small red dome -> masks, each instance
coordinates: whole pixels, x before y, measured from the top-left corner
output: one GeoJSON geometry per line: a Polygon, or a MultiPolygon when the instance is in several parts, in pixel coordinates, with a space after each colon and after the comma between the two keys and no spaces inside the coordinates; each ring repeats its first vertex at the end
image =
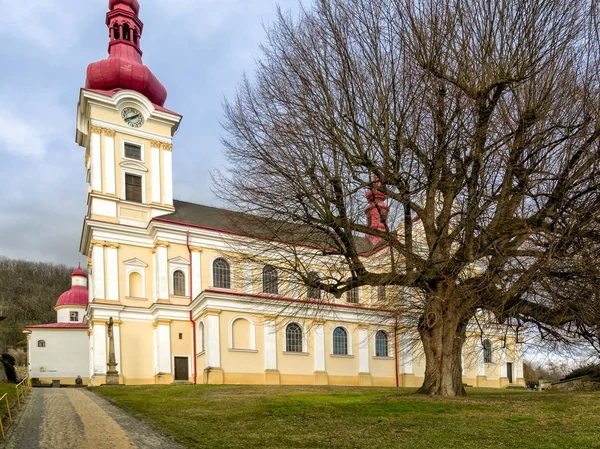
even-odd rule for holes
{"type": "Polygon", "coordinates": [[[139,14],[139,8],[140,8],[138,0],[110,0],[109,3],[109,8],[111,11],[117,6],[122,5],[130,8],[136,15],[139,14]]]}
{"type": "Polygon", "coordinates": [[[77,276],[83,277],[87,278],[87,273],[80,268],[82,267],[78,267],[72,274],[72,277],[77,276]]]}
{"type": "Polygon", "coordinates": [[[88,291],[87,287],[79,286],[73,286],[71,289],[61,295],[56,303],[56,307],[63,306],[87,306],[89,300],[88,291]]]}

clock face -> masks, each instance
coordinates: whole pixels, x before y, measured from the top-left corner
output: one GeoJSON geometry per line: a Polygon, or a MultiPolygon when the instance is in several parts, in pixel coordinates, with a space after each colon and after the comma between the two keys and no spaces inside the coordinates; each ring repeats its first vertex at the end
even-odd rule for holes
{"type": "Polygon", "coordinates": [[[130,126],[136,128],[141,127],[144,123],[144,118],[141,112],[134,108],[130,107],[125,107],[122,112],[122,117],[125,122],[130,126]]]}

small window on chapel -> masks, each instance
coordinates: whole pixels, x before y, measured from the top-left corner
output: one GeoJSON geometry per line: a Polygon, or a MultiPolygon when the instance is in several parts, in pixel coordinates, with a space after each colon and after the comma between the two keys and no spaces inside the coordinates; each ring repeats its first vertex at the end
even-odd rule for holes
{"type": "Polygon", "coordinates": [[[126,191],[125,200],[129,201],[137,202],[142,203],[142,178],[143,177],[129,174],[125,174],[125,185],[126,191]]]}
{"type": "Polygon", "coordinates": [[[129,143],[125,143],[124,146],[124,152],[125,158],[134,159],[140,161],[142,160],[141,153],[141,146],[129,143]]]}
{"type": "Polygon", "coordinates": [[[46,344],[45,345],[45,340],[38,340],[37,344],[39,348],[45,348],[46,344]]]}
{"type": "Polygon", "coordinates": [[[70,321],[73,322],[77,322],[78,320],[78,311],[71,311],[70,314],[70,321]]]}

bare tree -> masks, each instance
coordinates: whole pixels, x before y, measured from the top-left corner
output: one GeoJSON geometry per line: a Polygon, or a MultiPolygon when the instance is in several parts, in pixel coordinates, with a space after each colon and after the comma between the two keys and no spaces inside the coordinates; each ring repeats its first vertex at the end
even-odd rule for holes
{"type": "Polygon", "coordinates": [[[600,108],[598,2],[557,0],[533,1],[453,0],[320,0],[310,7],[302,7],[297,19],[280,11],[277,23],[269,29],[254,81],[244,79],[234,101],[225,103],[225,143],[230,172],[219,176],[217,194],[238,209],[260,218],[265,253],[277,254],[302,281],[337,296],[361,285],[385,285],[411,292],[409,308],[396,297],[398,309],[415,313],[427,365],[421,393],[452,396],[465,394],[461,378],[461,351],[468,323],[480,308],[492,312],[499,320],[535,328],[546,339],[566,343],[583,338],[597,348],[600,325],[598,295],[600,108]],[[366,224],[363,210],[376,207],[381,225],[366,224]],[[314,264],[329,268],[327,276],[309,276],[314,264]],[[299,250],[293,241],[315,246],[320,250],[299,250]],[[363,234],[377,244],[366,249],[363,234]],[[375,257],[364,254],[379,250],[375,257]]]}

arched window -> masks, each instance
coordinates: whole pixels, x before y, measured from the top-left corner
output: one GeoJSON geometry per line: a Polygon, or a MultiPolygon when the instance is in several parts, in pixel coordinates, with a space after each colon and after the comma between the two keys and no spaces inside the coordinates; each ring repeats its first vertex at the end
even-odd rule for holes
{"type": "Polygon", "coordinates": [[[204,326],[203,322],[198,323],[197,338],[197,348],[196,348],[198,353],[204,352],[204,326]]]}
{"type": "MultiPolygon", "coordinates": [[[[321,289],[312,285],[308,284],[307,287],[307,297],[310,299],[315,299],[320,300],[321,298],[321,289]]],[[[319,278],[317,274],[318,273],[312,272],[308,274],[309,282],[312,281],[317,281],[319,278]]]]}
{"type": "Polygon", "coordinates": [[[278,294],[278,277],[277,270],[272,266],[268,265],[263,268],[262,273],[263,292],[271,294],[278,294]]]}
{"type": "Polygon", "coordinates": [[[45,348],[46,344],[45,345],[45,340],[38,340],[37,345],[40,348],[45,348]]]}
{"type": "Polygon", "coordinates": [[[114,40],[119,40],[120,38],[120,31],[119,26],[116,22],[113,27],[113,36],[114,40]]]}
{"type": "Polygon", "coordinates": [[[492,363],[492,343],[489,339],[485,339],[482,344],[483,348],[484,363],[492,363]]]}
{"type": "Polygon", "coordinates": [[[138,298],[143,298],[143,292],[142,277],[140,273],[136,272],[132,272],[129,276],[129,297],[138,298]]]}
{"type": "Polygon", "coordinates": [[[231,280],[230,267],[228,262],[222,258],[218,258],[213,263],[213,286],[219,288],[231,289],[231,280]]]}
{"type": "Polygon", "coordinates": [[[138,45],[139,39],[138,31],[135,28],[133,31],[133,41],[135,45],[138,45]]]}
{"type": "Polygon", "coordinates": [[[348,355],[348,339],[347,332],[344,328],[340,327],[336,327],[333,332],[333,354],[338,355],[348,355]]]}
{"type": "Polygon", "coordinates": [[[286,328],[286,352],[303,352],[303,332],[301,327],[296,323],[290,323],[286,328]]]}
{"type": "Polygon", "coordinates": [[[386,300],[386,286],[384,285],[379,285],[377,291],[377,301],[378,301],[382,302],[386,300]]]}
{"type": "Polygon", "coordinates": [[[386,332],[380,330],[376,332],[375,341],[375,353],[376,357],[388,357],[388,336],[386,332]]]}
{"type": "Polygon", "coordinates": [[[177,270],[173,272],[173,294],[176,296],[185,296],[185,275],[182,270],[177,270]]]}
{"type": "Polygon", "coordinates": [[[123,39],[127,41],[130,41],[130,28],[128,24],[124,24],[123,27],[123,39]]]}
{"type": "Polygon", "coordinates": [[[251,350],[255,349],[254,337],[255,338],[253,325],[247,318],[235,318],[230,325],[230,344],[232,349],[251,350]]]}
{"type": "Polygon", "coordinates": [[[359,302],[359,291],[356,287],[346,292],[346,301],[349,303],[358,304],[359,302]]]}

